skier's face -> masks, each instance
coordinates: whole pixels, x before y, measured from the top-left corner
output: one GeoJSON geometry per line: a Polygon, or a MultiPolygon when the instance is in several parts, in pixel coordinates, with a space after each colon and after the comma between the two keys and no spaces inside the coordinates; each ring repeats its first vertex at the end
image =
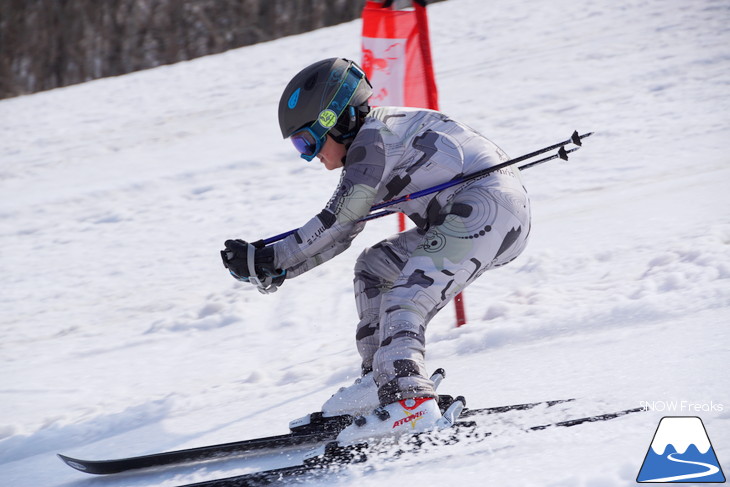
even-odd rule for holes
{"type": "Polygon", "coordinates": [[[325,142],[317,156],[328,170],[334,170],[343,167],[344,163],[343,163],[346,153],[346,149],[344,145],[337,142],[328,135],[325,142]]]}

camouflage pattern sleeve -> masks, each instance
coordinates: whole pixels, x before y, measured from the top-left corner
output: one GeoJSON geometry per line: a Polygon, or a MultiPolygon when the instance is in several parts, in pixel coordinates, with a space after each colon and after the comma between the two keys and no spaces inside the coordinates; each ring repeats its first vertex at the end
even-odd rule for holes
{"type": "Polygon", "coordinates": [[[385,154],[382,138],[377,128],[363,128],[360,132],[348,151],[347,160],[337,189],[324,209],[293,234],[274,245],[276,267],[288,270],[306,264],[307,270],[322,262],[316,262],[317,258],[331,257],[341,252],[347,247],[341,248],[337,253],[332,254],[333,247],[348,246],[363,227],[356,222],[368,215],[373,204],[385,170],[385,154]]]}
{"type": "Polygon", "coordinates": [[[354,225],[353,230],[346,238],[341,241],[336,243],[331,247],[308,259],[287,269],[286,279],[288,279],[296,277],[333,258],[349,248],[353,239],[364,227],[366,223],[362,222],[354,225]]]}

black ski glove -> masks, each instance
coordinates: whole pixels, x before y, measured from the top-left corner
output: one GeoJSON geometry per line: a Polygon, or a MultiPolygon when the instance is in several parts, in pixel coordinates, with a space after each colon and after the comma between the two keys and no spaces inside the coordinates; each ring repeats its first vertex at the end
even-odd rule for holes
{"type": "Polygon", "coordinates": [[[249,243],[239,239],[234,240],[227,240],[224,244],[226,248],[220,252],[224,265],[233,277],[244,282],[250,282],[257,286],[261,292],[273,292],[284,282],[286,275],[286,271],[274,268],[274,253],[273,248],[264,246],[262,242],[249,243]]]}

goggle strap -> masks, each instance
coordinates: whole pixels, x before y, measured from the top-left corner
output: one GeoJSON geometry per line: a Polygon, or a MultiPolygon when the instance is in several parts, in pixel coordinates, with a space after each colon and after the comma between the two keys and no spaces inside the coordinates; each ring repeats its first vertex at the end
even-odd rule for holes
{"type": "MultiPolygon", "coordinates": [[[[356,65],[351,64],[347,71],[345,78],[341,83],[337,90],[328,104],[326,109],[335,112],[337,121],[345,111],[357,90],[365,75],[356,65]],[[356,77],[357,82],[349,93],[343,91],[351,77],[356,77]],[[332,105],[336,102],[341,106],[338,112],[331,110],[332,105]],[[340,95],[344,99],[341,101],[337,100],[340,95]]],[[[322,140],[332,127],[326,128],[321,124],[318,118],[310,127],[313,133],[322,140]],[[322,128],[321,133],[317,128],[322,128]]]]}

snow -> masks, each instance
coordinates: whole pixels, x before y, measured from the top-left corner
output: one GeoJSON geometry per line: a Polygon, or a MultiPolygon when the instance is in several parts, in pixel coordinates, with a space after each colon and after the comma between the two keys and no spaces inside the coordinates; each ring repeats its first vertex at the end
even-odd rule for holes
{"type": "MultiPolygon", "coordinates": [[[[62,465],[55,453],[94,459],[143,454],[286,432],[288,421],[318,408],[335,389],[352,381],[359,371],[353,336],[357,320],[351,286],[353,262],[361,250],[395,231],[393,219],[372,221],[347,253],[265,296],[229,278],[217,254],[225,238],[259,239],[295,228],[322,209],[339,177],[296,157],[288,141],[281,141],[275,116],[279,95],[292,75],[312,61],[338,55],[359,59],[360,20],[200,59],[0,102],[0,479],[3,485],[35,487],[178,485],[293,461],[287,457],[238,460],[96,479],[62,465]]],[[[727,327],[730,304],[730,158],[726,148],[730,135],[730,7],[721,0],[674,4],[658,0],[518,1],[451,0],[428,7],[441,109],[481,131],[514,157],[565,138],[575,129],[596,132],[567,163],[551,162],[523,173],[532,200],[534,224],[528,249],[514,264],[487,273],[464,293],[469,325],[456,329],[450,306],[429,324],[429,367],[448,370],[440,392],[464,396],[473,407],[577,397],[570,405],[495,419],[484,428],[502,433],[484,442],[455,445],[318,481],[323,485],[380,485],[632,486],[662,415],[701,416],[721,465],[730,466],[730,332],[727,327]],[[654,410],[606,422],[526,434],[514,427],[649,404],[654,410]]]]}

